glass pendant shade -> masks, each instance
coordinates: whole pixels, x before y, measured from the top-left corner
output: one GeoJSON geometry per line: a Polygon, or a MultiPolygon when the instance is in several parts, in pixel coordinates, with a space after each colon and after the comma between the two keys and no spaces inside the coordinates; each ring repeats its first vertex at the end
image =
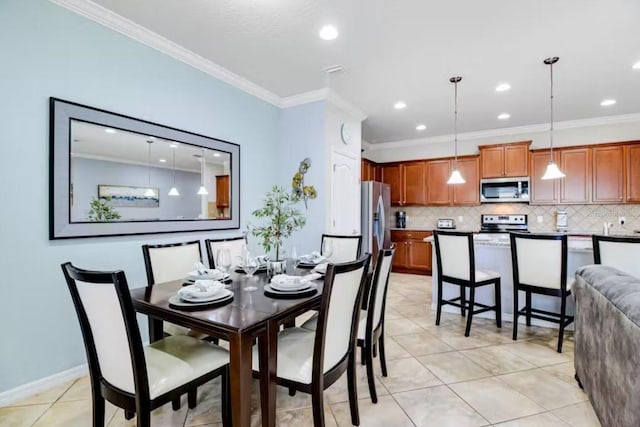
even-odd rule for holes
{"type": "Polygon", "coordinates": [[[178,196],[180,195],[176,187],[175,186],[171,188],[168,193],[169,196],[178,196]]]}
{"type": "Polygon", "coordinates": [[[206,189],[204,185],[201,185],[197,193],[197,195],[208,195],[208,191],[206,189]]]}
{"type": "Polygon", "coordinates": [[[466,183],[465,179],[462,176],[457,168],[455,168],[452,172],[452,173],[447,182],[447,184],[462,184],[466,183]]]}
{"type": "Polygon", "coordinates": [[[550,161],[547,166],[544,174],[541,178],[542,180],[546,180],[557,179],[562,178],[566,176],[558,167],[555,162],[551,161],[550,161]]]}

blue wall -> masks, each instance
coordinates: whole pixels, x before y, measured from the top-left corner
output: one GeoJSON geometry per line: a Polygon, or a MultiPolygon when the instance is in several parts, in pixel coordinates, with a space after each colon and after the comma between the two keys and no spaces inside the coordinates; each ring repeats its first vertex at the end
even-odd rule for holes
{"type": "MultiPolygon", "coordinates": [[[[281,113],[279,109],[141,44],[44,0],[2,0],[0,4],[0,92],[2,99],[0,106],[0,183],[2,204],[0,208],[0,324],[4,325],[0,349],[0,392],[85,363],[85,355],[78,324],[60,268],[61,263],[70,260],[82,267],[94,269],[125,269],[132,288],[146,284],[140,246],[145,243],[176,241],[206,237],[215,233],[88,239],[50,242],[48,238],[48,97],[53,96],[241,144],[241,218],[244,227],[252,210],[258,207],[264,193],[277,181],[278,143],[281,113]]],[[[239,232],[230,231],[218,234],[231,235],[239,232]]]]}

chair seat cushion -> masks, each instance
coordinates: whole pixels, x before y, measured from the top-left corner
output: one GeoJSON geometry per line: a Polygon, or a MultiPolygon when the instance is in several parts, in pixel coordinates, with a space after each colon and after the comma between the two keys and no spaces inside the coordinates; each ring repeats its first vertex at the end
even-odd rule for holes
{"type": "MultiPolygon", "coordinates": [[[[366,324],[367,316],[367,310],[361,310],[360,313],[357,338],[363,340],[365,339],[366,324]]],[[[318,315],[316,314],[301,325],[301,327],[308,330],[315,331],[317,326],[318,315]]]]}
{"type": "Polygon", "coordinates": [[[500,273],[490,270],[476,270],[475,273],[476,278],[476,282],[480,282],[493,279],[500,278],[500,273]]]}
{"type": "Polygon", "coordinates": [[[176,335],[159,340],[149,345],[144,348],[148,374],[150,398],[153,399],[184,384],[200,377],[229,363],[229,355],[228,351],[214,344],[184,335],[176,335]]]}
{"type": "MultiPolygon", "coordinates": [[[[303,328],[288,328],[280,332],[278,336],[277,377],[298,382],[305,384],[310,384],[312,380],[313,358],[313,354],[315,339],[315,331],[303,328]]],[[[253,371],[259,371],[259,357],[257,345],[254,345],[253,352],[253,371]]]]}

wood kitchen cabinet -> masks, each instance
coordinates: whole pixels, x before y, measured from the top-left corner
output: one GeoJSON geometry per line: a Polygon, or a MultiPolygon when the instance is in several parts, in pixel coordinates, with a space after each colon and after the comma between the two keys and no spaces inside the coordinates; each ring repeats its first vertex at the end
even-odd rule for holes
{"type": "Polygon", "coordinates": [[[426,188],[425,192],[427,205],[450,205],[452,201],[452,186],[447,183],[452,170],[451,159],[444,159],[442,160],[433,160],[425,162],[426,188]]]}
{"type": "Polygon", "coordinates": [[[566,176],[560,180],[560,193],[559,202],[562,204],[588,204],[591,200],[591,149],[587,147],[564,149],[559,150],[559,168],[566,176]]]}
{"type": "Polygon", "coordinates": [[[607,146],[599,147],[595,146],[591,149],[592,153],[592,203],[622,203],[624,200],[624,146],[607,146]]]}
{"type": "MultiPolygon", "coordinates": [[[[531,171],[530,184],[530,203],[538,205],[549,204],[557,204],[559,197],[559,179],[547,180],[541,179],[545,172],[550,159],[549,150],[540,150],[530,152],[530,167],[531,171]]],[[[556,149],[554,152],[554,162],[559,163],[558,152],[556,149]]]]}
{"type": "Polygon", "coordinates": [[[462,184],[453,185],[453,205],[459,206],[462,205],[480,205],[479,192],[479,156],[472,156],[474,157],[458,158],[458,168],[462,176],[466,182],[462,184]]]}
{"type": "Polygon", "coordinates": [[[384,182],[390,185],[391,195],[391,204],[400,206],[411,205],[425,205],[424,183],[425,179],[424,162],[419,161],[417,162],[409,162],[384,166],[382,177],[384,182]]]}
{"type": "Polygon", "coordinates": [[[391,201],[391,205],[397,206],[402,205],[403,200],[403,196],[401,174],[401,168],[400,164],[394,164],[390,165],[384,165],[382,175],[382,181],[390,186],[391,201]]]}
{"type": "Polygon", "coordinates": [[[216,178],[216,207],[219,209],[230,208],[230,196],[229,175],[217,175],[216,178]]]}
{"type": "Polygon", "coordinates": [[[640,203],[640,144],[635,144],[631,145],[624,146],[625,162],[625,166],[626,190],[625,201],[631,203],[640,203]]]}
{"type": "Polygon", "coordinates": [[[481,178],[520,177],[529,176],[529,147],[532,141],[524,141],[515,143],[494,145],[480,146],[481,178]]]}
{"type": "Polygon", "coordinates": [[[391,239],[396,245],[396,251],[394,257],[392,268],[394,272],[398,272],[431,275],[432,267],[432,251],[431,244],[422,240],[432,235],[432,231],[414,231],[392,230],[391,235],[391,239]]]}
{"type": "Polygon", "coordinates": [[[370,160],[363,158],[361,160],[361,181],[375,181],[382,182],[382,167],[374,162],[370,160]]]}

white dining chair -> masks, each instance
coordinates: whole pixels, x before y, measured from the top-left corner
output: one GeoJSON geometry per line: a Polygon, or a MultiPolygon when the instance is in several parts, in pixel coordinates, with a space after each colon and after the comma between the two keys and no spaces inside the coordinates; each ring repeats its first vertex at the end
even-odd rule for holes
{"type": "Polygon", "coordinates": [[[91,383],[94,426],[105,426],[105,400],[124,410],[126,420],[137,416],[137,427],[150,427],[151,411],[171,401],[175,410],[179,409],[181,396],[187,393],[189,407],[194,408],[196,404],[195,388],[222,375],[222,406],[223,424],[230,427],[229,376],[229,352],[214,344],[184,335],[171,336],[143,346],[126,278],[123,271],[105,272],[81,270],[66,262],[62,268],[78,317],[87,355],[91,383]]]}
{"type": "Polygon", "coordinates": [[[238,263],[243,251],[247,243],[245,237],[233,237],[235,238],[213,239],[205,239],[205,245],[207,252],[208,260],[210,268],[216,268],[216,258],[217,254],[220,249],[228,249],[231,257],[232,266],[236,266],[238,263]]]}
{"type": "Polygon", "coordinates": [[[640,279],[640,237],[634,237],[608,236],[594,235],[592,237],[595,263],[610,266],[636,277],[640,279]]]}
{"type": "Polygon", "coordinates": [[[321,254],[327,257],[328,262],[337,263],[351,262],[357,260],[359,257],[362,241],[362,235],[339,235],[323,234],[321,242],[321,254]],[[330,254],[326,253],[326,247],[325,242],[329,242],[332,249],[330,254]]]}
{"type": "MultiPolygon", "coordinates": [[[[360,308],[370,257],[367,253],[359,260],[348,263],[328,265],[320,304],[316,330],[312,331],[304,328],[287,328],[278,334],[276,379],[277,383],[290,389],[311,394],[314,427],[324,427],[323,392],[343,375],[347,371],[348,391],[352,425],[359,425],[359,419],[356,384],[355,361],[355,351],[360,312],[360,308]]],[[[259,371],[259,356],[257,346],[254,346],[253,367],[254,371],[259,371]]]]}
{"type": "Polygon", "coordinates": [[[570,297],[573,281],[567,283],[567,234],[559,235],[520,233],[510,233],[513,279],[514,304],[513,308],[514,318],[513,341],[517,340],[518,320],[519,315],[526,316],[526,324],[530,327],[532,318],[539,319],[559,324],[559,334],[557,348],[558,353],[562,353],[564,330],[575,318],[566,314],[567,299],[570,297]],[[533,308],[532,303],[532,294],[537,294],[560,297],[561,301],[560,313],[556,313],[533,308]],[[526,300],[524,308],[519,308],[519,291],[524,291],[526,300]]]}

